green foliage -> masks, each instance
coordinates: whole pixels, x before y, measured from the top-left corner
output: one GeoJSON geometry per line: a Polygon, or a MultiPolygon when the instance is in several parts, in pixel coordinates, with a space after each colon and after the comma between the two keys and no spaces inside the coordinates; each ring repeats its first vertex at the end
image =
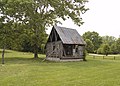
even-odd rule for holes
{"type": "Polygon", "coordinates": [[[120,38],[118,38],[117,42],[116,40],[116,45],[118,53],[120,53],[120,38]]]}
{"type": "Polygon", "coordinates": [[[87,50],[84,50],[83,53],[83,57],[84,55],[83,60],[83,61],[87,61],[87,59],[86,58],[88,53],[87,50]]]}
{"type": "Polygon", "coordinates": [[[18,30],[16,29],[18,28],[14,28],[14,26],[10,23],[12,22],[8,22],[4,24],[3,22],[3,26],[4,27],[0,28],[0,41],[1,39],[0,43],[3,49],[3,46],[7,47],[5,48],[10,48],[16,45],[17,40],[15,39],[17,39],[16,36],[18,36],[18,33],[14,31],[18,30]],[[13,44],[14,44],[14,45],[13,46],[13,44]]]}
{"type": "Polygon", "coordinates": [[[93,49],[94,49],[94,53],[103,54],[107,54],[105,55],[110,54],[119,54],[120,52],[120,38],[118,38],[118,39],[112,36],[101,36],[103,37],[99,36],[99,34],[98,33],[93,31],[94,32],[87,31],[89,32],[85,32],[83,35],[83,37],[87,44],[86,49],[88,52],[89,53],[93,53],[93,49]]]}
{"type": "Polygon", "coordinates": [[[97,54],[103,54],[103,48],[100,47],[99,49],[98,47],[97,54]]]}
{"type": "Polygon", "coordinates": [[[110,47],[110,50],[112,54],[119,54],[120,52],[120,38],[119,38],[113,43],[112,44],[110,47]]]}
{"type": "Polygon", "coordinates": [[[94,51],[96,54],[97,49],[99,48],[102,43],[102,39],[99,35],[98,33],[93,31],[94,32],[87,31],[89,32],[85,32],[83,35],[84,40],[89,39],[91,42],[92,40],[92,42],[94,46],[94,51]]]}
{"type": "Polygon", "coordinates": [[[110,50],[110,48],[108,44],[104,44],[103,47],[103,53],[107,56],[109,54],[110,50]]]}
{"type": "Polygon", "coordinates": [[[102,38],[102,42],[105,44],[109,44],[110,47],[114,42],[115,44],[116,38],[112,36],[103,36],[102,38]]]}
{"type": "Polygon", "coordinates": [[[118,51],[116,42],[115,42],[110,46],[110,50],[112,54],[118,54],[118,51]]]}
{"type": "Polygon", "coordinates": [[[110,53],[110,49],[109,44],[102,44],[98,50],[97,49],[97,53],[106,55],[106,56],[110,53]]]}
{"type": "Polygon", "coordinates": [[[86,49],[88,53],[93,53],[94,51],[94,46],[91,40],[90,39],[86,39],[85,41],[87,45],[86,44],[86,49]]]}

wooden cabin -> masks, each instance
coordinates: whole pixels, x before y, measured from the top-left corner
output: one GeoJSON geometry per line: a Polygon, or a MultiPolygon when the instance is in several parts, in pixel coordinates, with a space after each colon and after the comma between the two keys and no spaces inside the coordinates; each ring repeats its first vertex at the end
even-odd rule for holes
{"type": "Polygon", "coordinates": [[[57,26],[53,26],[53,27],[49,36],[48,40],[46,44],[46,60],[57,61],[79,61],[84,59],[84,52],[86,43],[85,42],[83,39],[75,29],[73,29],[57,26]]]}

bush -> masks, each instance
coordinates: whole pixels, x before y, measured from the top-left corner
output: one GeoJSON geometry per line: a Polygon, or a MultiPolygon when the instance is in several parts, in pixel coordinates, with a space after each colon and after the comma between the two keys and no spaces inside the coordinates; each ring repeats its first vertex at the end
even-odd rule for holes
{"type": "Polygon", "coordinates": [[[83,56],[83,61],[87,61],[86,58],[87,54],[88,54],[86,49],[85,51],[84,49],[83,56]]]}

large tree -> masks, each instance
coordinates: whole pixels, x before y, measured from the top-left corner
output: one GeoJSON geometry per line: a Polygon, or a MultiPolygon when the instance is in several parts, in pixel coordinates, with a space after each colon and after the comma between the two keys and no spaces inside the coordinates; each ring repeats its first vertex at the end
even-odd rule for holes
{"type": "Polygon", "coordinates": [[[109,54],[110,50],[109,44],[103,44],[102,46],[103,50],[102,48],[103,55],[104,54],[107,56],[109,54]]]}
{"type": "Polygon", "coordinates": [[[88,53],[93,53],[94,51],[94,46],[91,40],[90,39],[86,39],[85,41],[87,45],[86,44],[86,49],[88,53]]]}
{"type": "Polygon", "coordinates": [[[102,36],[102,42],[105,44],[109,44],[110,47],[114,42],[115,44],[116,38],[112,36],[111,36],[102,36]]]}
{"type": "MultiPolygon", "coordinates": [[[[7,48],[11,48],[16,46],[18,42],[16,38],[18,36],[18,32],[16,32],[17,30],[17,28],[15,28],[15,24],[12,25],[11,21],[7,22],[4,22],[6,23],[0,22],[1,27],[0,28],[0,44],[2,49],[3,47],[2,56],[2,64],[4,64],[4,57],[5,49],[7,48]]],[[[3,19],[1,18],[0,18],[1,21],[3,19]]]]}
{"type": "Polygon", "coordinates": [[[97,51],[98,54],[103,54],[107,56],[110,52],[110,48],[109,44],[102,44],[98,50],[97,51]]]}
{"type": "Polygon", "coordinates": [[[18,21],[15,19],[18,19],[12,16],[15,16],[16,12],[15,14],[16,11],[12,8],[10,10],[10,7],[15,7],[13,8],[17,7],[13,5],[15,5],[15,3],[9,4],[7,4],[8,0],[1,0],[0,3],[0,44],[3,49],[2,54],[2,64],[4,64],[4,57],[5,49],[9,47],[9,48],[12,47],[16,46],[18,44],[16,44],[18,41],[17,42],[18,34],[20,34],[19,31],[20,33],[20,28],[18,28],[20,25],[21,24],[16,22],[18,21]]]}
{"type": "Polygon", "coordinates": [[[23,24],[25,29],[24,28],[24,33],[31,38],[31,44],[34,48],[34,58],[37,58],[38,56],[38,47],[43,45],[45,38],[46,40],[46,31],[45,33],[46,27],[47,27],[55,24],[61,22],[57,20],[59,19],[58,18],[65,20],[69,18],[73,20],[75,24],[79,25],[79,26],[83,24],[81,16],[81,14],[85,13],[88,9],[85,8],[85,2],[87,2],[87,0],[1,0],[0,3],[2,7],[0,8],[2,16],[7,17],[4,19],[10,19],[14,21],[12,22],[15,22],[23,24]]]}
{"type": "Polygon", "coordinates": [[[87,31],[89,32],[85,32],[83,35],[83,37],[85,40],[88,39],[91,41],[92,41],[92,42],[94,46],[94,52],[96,53],[98,48],[99,48],[102,43],[102,40],[101,35],[100,37],[98,33],[94,31],[93,32],[87,31]]]}

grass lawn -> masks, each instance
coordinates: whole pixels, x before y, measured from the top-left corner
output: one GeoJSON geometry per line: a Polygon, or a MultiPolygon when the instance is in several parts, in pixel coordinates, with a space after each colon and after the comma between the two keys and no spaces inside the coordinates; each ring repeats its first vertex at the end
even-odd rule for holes
{"type": "MultiPolygon", "coordinates": [[[[13,51],[8,50],[5,55],[5,63],[4,65],[0,64],[0,86],[120,86],[120,59],[113,60],[112,58],[108,60],[108,56],[106,59],[99,58],[95,59],[94,60],[92,56],[87,56],[87,62],[52,62],[46,61],[42,62],[43,58],[44,60],[45,55],[39,55],[41,58],[35,60],[34,58],[33,60],[33,54],[13,51]]],[[[1,51],[0,53],[0,63],[1,61],[1,51]]]]}

